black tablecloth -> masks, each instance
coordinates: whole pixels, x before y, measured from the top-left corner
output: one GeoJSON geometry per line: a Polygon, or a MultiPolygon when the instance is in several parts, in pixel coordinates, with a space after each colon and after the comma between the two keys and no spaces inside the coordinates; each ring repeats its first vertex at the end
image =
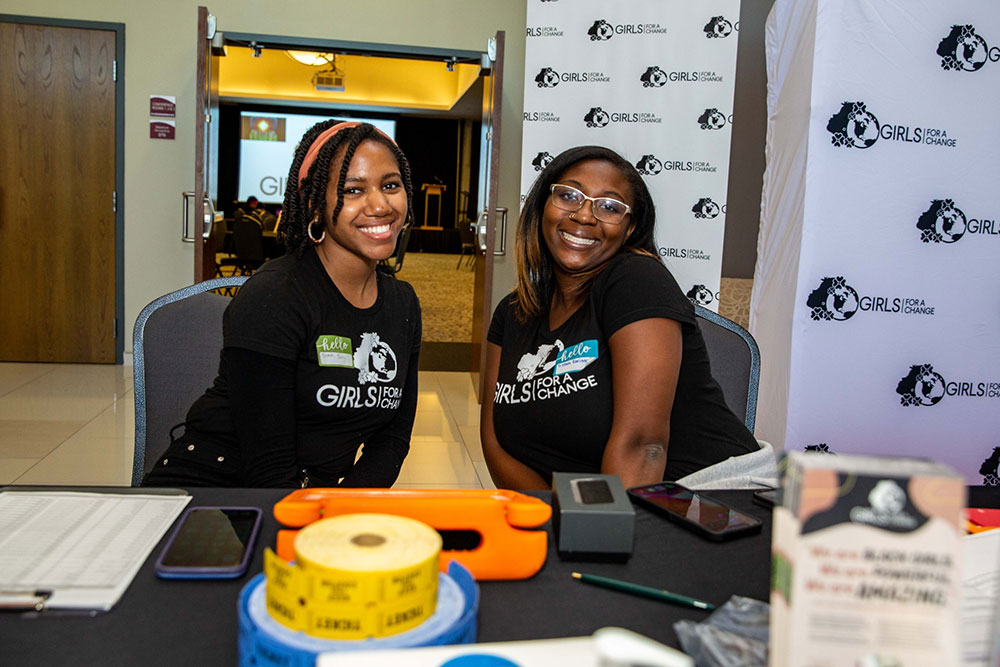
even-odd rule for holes
{"type": "MultiPolygon", "coordinates": [[[[663,588],[722,605],[733,593],[767,600],[769,579],[770,511],[753,504],[750,492],[715,492],[717,497],[765,521],[763,533],[720,544],[709,542],[641,508],[637,508],[635,550],[627,564],[561,562],[556,554],[549,524],[549,555],[543,570],[527,581],[482,582],[478,625],[480,642],[588,635],[604,625],[625,627],[677,647],[672,622],[684,618],[702,620],[707,613],[588,586],[570,578],[572,570],[593,573],[663,588]]],[[[287,491],[254,489],[193,489],[191,505],[247,505],[265,508],[262,530],[249,575],[236,581],[167,581],[156,578],[153,565],[166,540],[157,546],[113,610],[90,617],[52,611],[34,615],[0,614],[0,664],[200,665],[234,665],[237,659],[237,597],[244,584],[262,569],[263,545],[273,546],[278,526],[270,510],[287,491]]],[[[550,494],[536,494],[549,501],[550,494]]]]}
{"type": "MultiPolygon", "coordinates": [[[[703,620],[707,612],[635,597],[579,583],[569,576],[574,571],[593,573],[666,589],[721,605],[734,594],[768,600],[771,530],[770,510],[754,505],[750,491],[717,491],[710,494],[764,521],[762,533],[722,543],[709,542],[641,508],[636,508],[636,535],[633,556],[626,564],[563,562],[557,557],[549,524],[549,556],[543,569],[528,581],[482,582],[478,623],[479,641],[500,641],[587,635],[604,626],[623,626],[675,647],[679,645],[671,625],[679,619],[703,620]]],[[[157,546],[117,605],[111,611],[91,617],[57,611],[38,614],[0,614],[0,665],[234,665],[237,660],[237,598],[243,585],[262,569],[263,545],[273,546],[278,526],[270,510],[288,491],[256,489],[193,489],[191,505],[251,505],[266,509],[260,538],[248,576],[234,581],[166,581],[156,578],[153,565],[167,538],[157,546]]],[[[991,488],[971,487],[969,507],[1000,507],[1000,491],[991,488]]],[[[550,494],[534,494],[549,501],[550,494]]]]}

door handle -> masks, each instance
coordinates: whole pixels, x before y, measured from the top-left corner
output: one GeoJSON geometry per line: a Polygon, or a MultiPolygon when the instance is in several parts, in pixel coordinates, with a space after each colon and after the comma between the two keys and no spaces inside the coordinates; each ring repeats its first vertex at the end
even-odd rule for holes
{"type": "MultiPolygon", "coordinates": [[[[192,213],[194,207],[195,193],[191,191],[182,192],[183,203],[182,210],[182,241],[192,243],[195,239],[191,221],[192,213]]],[[[202,204],[202,237],[206,239],[210,236],[213,223],[223,220],[223,213],[215,210],[214,205],[210,197],[204,197],[202,204]]]]}
{"type": "Polygon", "coordinates": [[[475,227],[477,241],[480,251],[485,252],[487,248],[487,232],[488,210],[482,210],[479,215],[475,227]]]}
{"type": "Polygon", "coordinates": [[[223,219],[222,213],[215,210],[213,200],[208,196],[204,197],[202,210],[203,216],[203,238],[208,239],[211,233],[212,227],[214,223],[223,219]]]}
{"type": "Polygon", "coordinates": [[[498,207],[496,211],[500,224],[500,228],[498,232],[495,236],[494,251],[494,255],[505,255],[506,238],[507,230],[507,213],[508,209],[505,207],[498,207]]]}
{"type": "MultiPolygon", "coordinates": [[[[505,255],[507,218],[507,208],[503,207],[497,207],[496,212],[499,219],[500,225],[499,233],[495,235],[495,240],[498,236],[499,241],[495,242],[494,255],[505,255]]],[[[473,225],[476,232],[477,240],[479,247],[482,252],[486,252],[487,242],[487,234],[488,212],[484,210],[480,212],[477,222],[473,225]]]]}

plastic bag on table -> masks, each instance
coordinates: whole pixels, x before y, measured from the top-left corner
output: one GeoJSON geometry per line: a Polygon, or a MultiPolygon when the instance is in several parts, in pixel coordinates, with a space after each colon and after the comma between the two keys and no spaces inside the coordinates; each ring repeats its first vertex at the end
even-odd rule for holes
{"type": "Polygon", "coordinates": [[[717,610],[703,622],[679,621],[673,625],[685,653],[693,658],[697,667],[767,667],[767,645],[769,634],[769,604],[741,596],[733,596],[728,602],[717,610]]]}

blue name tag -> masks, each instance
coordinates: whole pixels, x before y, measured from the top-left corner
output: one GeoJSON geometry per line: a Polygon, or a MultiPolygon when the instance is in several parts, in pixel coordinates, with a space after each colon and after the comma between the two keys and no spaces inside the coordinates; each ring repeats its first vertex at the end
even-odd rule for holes
{"type": "Polygon", "coordinates": [[[598,357],[598,343],[596,339],[588,339],[565,349],[558,356],[553,374],[557,375],[580,371],[596,360],[598,357]]]}

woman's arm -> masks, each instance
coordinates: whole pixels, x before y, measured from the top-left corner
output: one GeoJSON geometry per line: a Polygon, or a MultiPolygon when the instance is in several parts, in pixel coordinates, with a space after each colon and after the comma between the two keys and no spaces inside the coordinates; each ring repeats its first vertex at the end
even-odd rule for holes
{"type": "Polygon", "coordinates": [[[244,485],[248,487],[298,487],[295,453],[295,361],[284,359],[238,347],[228,347],[224,352],[234,428],[240,445],[244,485]]]}
{"type": "Polygon", "coordinates": [[[390,421],[365,441],[361,456],[340,483],[340,487],[369,488],[390,488],[395,482],[408,451],[417,405],[418,389],[419,345],[414,345],[410,357],[400,405],[390,421]]]}
{"type": "Polygon", "coordinates": [[[682,355],[682,331],[678,321],[664,318],[649,318],[630,323],[613,333],[609,340],[612,363],[613,401],[613,418],[611,432],[602,458],[601,473],[620,475],[625,488],[661,481],[666,464],[671,410],[677,385],[682,355]]]}
{"type": "Polygon", "coordinates": [[[530,468],[508,454],[500,445],[496,437],[493,424],[493,404],[500,363],[501,347],[494,343],[487,343],[484,393],[482,402],[480,422],[480,435],[484,455],[491,477],[498,488],[518,490],[549,490],[549,484],[530,468]]]}

